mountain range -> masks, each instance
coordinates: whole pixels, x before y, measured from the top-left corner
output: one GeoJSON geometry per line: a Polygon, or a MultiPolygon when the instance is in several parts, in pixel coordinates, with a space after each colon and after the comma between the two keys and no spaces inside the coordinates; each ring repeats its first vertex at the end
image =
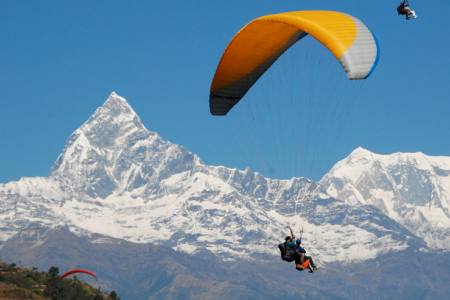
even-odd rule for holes
{"type": "MultiPolygon", "coordinates": [[[[322,280],[333,283],[314,294],[304,292],[304,296],[352,298],[352,293],[339,293],[332,285],[342,281],[332,281],[333,274],[343,275],[342,269],[355,267],[361,274],[372,274],[367,264],[380,264],[385,257],[402,257],[398,261],[407,261],[407,257],[429,257],[428,262],[435,262],[444,256],[447,260],[450,243],[450,157],[434,157],[419,153],[376,154],[359,147],[346,158],[340,161],[318,183],[302,177],[283,180],[268,178],[248,168],[243,170],[205,164],[198,156],[181,146],[165,140],[145,127],[139,117],[125,99],[113,92],[102,106],[71,135],[47,177],[23,178],[17,181],[0,184],[0,255],[43,267],[55,262],[71,267],[64,259],[66,246],[58,245],[58,239],[69,245],[81,245],[69,250],[71,260],[95,264],[95,255],[87,250],[94,248],[106,251],[111,243],[119,251],[109,256],[123,259],[124,253],[138,252],[148,248],[151,253],[158,253],[165,249],[161,263],[166,273],[153,291],[145,283],[136,293],[127,295],[133,299],[179,297],[179,289],[187,288],[185,282],[194,282],[207,299],[212,296],[210,288],[222,282],[219,298],[242,295],[252,295],[252,289],[244,288],[230,278],[246,278],[242,266],[252,266],[260,259],[271,261],[279,255],[276,244],[283,240],[288,224],[302,224],[305,231],[303,237],[308,250],[324,268],[322,280]],[[209,275],[211,280],[205,280],[202,274],[212,274],[216,264],[223,264],[223,276],[209,275]],[[168,261],[178,256],[184,257],[173,270],[168,261]],[[194,261],[204,265],[200,268],[191,266],[194,261]],[[54,257],[51,250],[56,248],[59,255],[54,257]],[[227,295],[227,285],[234,293],[227,295]],[[177,275],[185,279],[176,282],[177,275]]],[[[277,264],[270,262],[264,267],[257,266],[258,272],[266,273],[281,270],[277,257],[277,264]]],[[[284,291],[273,288],[262,293],[276,298],[290,296],[284,291]]],[[[105,287],[124,280],[105,271],[105,287]]],[[[447,295],[448,289],[439,287],[431,293],[436,297],[447,295]]],[[[132,272],[129,266],[119,262],[122,272],[132,272]]],[[[433,280],[427,277],[422,283],[425,291],[433,280]]],[[[260,281],[270,285],[274,274],[260,281]]],[[[150,254],[151,261],[158,262],[157,254],[150,254]]],[[[291,295],[298,297],[300,290],[291,295]]],[[[443,277],[450,278],[449,271],[443,277]]]]}

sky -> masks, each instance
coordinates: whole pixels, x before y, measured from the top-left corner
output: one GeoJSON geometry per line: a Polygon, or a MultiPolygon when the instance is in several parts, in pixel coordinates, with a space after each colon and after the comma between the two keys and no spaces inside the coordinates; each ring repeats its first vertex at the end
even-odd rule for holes
{"type": "Polygon", "coordinates": [[[450,98],[448,91],[450,80],[450,2],[446,0],[410,1],[419,16],[417,20],[408,22],[396,14],[396,1],[325,0],[297,1],[264,0],[194,1],[28,1],[4,0],[0,3],[0,137],[0,183],[32,176],[46,176],[70,135],[101,105],[113,90],[126,98],[148,129],[158,132],[163,138],[186,147],[208,164],[242,168],[249,167],[270,177],[281,178],[304,176],[317,180],[338,161],[360,146],[378,153],[407,152],[423,152],[430,155],[450,155],[450,98]],[[347,81],[340,67],[325,49],[311,39],[290,49],[260,80],[228,117],[212,117],[209,112],[209,87],[223,50],[236,32],[247,23],[259,16],[280,12],[312,9],[337,10],[352,14],[364,21],[377,37],[382,52],[379,66],[367,81],[355,83],[347,81]]]}

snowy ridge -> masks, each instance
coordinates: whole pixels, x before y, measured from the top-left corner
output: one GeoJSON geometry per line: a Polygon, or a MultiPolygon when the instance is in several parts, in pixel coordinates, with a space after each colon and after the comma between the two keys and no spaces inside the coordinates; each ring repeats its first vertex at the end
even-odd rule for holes
{"type": "Polygon", "coordinates": [[[323,190],[331,196],[345,201],[350,204],[366,204],[373,205],[420,237],[424,239],[430,247],[450,250],[450,157],[436,157],[428,156],[422,153],[396,153],[388,155],[376,154],[362,148],[357,148],[345,159],[337,163],[328,174],[322,178],[320,184],[323,190]]]}
{"type": "Polygon", "coordinates": [[[325,179],[318,185],[305,178],[282,180],[266,178],[250,169],[240,170],[217,166],[207,166],[194,154],[182,147],[164,140],[157,134],[146,129],[137,115],[124,98],[112,93],[104,104],[78,129],[70,137],[62,153],[56,161],[48,178],[25,178],[18,181],[0,185],[0,243],[28,226],[39,224],[44,227],[67,226],[79,235],[98,234],[140,243],[168,244],[172,248],[190,253],[208,250],[225,259],[249,258],[256,253],[278,255],[276,245],[287,233],[287,224],[303,224],[305,228],[304,240],[309,251],[323,262],[339,261],[348,262],[370,259],[388,251],[400,251],[410,247],[423,247],[424,243],[403,227],[361,198],[342,198],[336,187],[325,188],[325,179]]]}

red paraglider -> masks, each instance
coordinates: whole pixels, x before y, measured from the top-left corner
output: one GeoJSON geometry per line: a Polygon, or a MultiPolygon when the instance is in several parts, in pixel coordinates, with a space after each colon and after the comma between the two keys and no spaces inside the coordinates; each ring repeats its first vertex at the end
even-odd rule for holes
{"type": "Polygon", "coordinates": [[[83,273],[91,276],[97,279],[97,277],[95,273],[86,269],[73,269],[71,270],[70,270],[61,275],[60,278],[62,280],[68,276],[72,275],[73,274],[79,273],[83,273]]]}

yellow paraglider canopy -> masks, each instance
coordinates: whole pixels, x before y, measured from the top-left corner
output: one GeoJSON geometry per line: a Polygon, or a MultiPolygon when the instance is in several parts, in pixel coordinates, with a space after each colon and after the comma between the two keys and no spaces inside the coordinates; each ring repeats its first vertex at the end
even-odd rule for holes
{"type": "Polygon", "coordinates": [[[211,85],[210,96],[210,110],[213,115],[224,115],[239,101],[266,70],[290,47],[306,35],[311,35],[331,51],[336,58],[341,62],[349,79],[364,79],[368,77],[376,65],[378,58],[378,48],[375,38],[368,28],[359,20],[347,14],[331,11],[297,11],[264,16],[256,19],[245,26],[237,33],[224,52],[211,85]]]}

